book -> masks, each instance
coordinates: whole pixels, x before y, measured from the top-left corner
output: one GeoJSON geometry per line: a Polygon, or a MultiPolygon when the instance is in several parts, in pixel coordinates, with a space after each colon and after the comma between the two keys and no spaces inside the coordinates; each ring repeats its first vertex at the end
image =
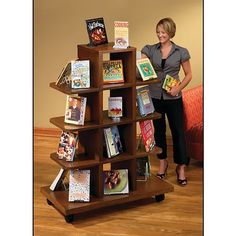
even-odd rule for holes
{"type": "Polygon", "coordinates": [[[77,60],[75,61],[71,61],[71,88],[76,89],[85,88],[89,88],[90,86],[90,67],[89,60],[77,60]]]}
{"type": "Polygon", "coordinates": [[[145,121],[140,121],[139,123],[142,136],[142,138],[145,148],[146,152],[148,152],[152,151],[156,144],[154,136],[154,130],[153,121],[151,120],[143,120],[145,121]]]}
{"type": "Polygon", "coordinates": [[[85,114],[86,108],[86,104],[87,98],[78,96],[67,95],[66,105],[65,114],[65,120],[64,118],[65,123],[79,125],[84,125],[85,114]]]}
{"type": "Polygon", "coordinates": [[[129,186],[128,173],[128,169],[118,169],[116,170],[104,171],[104,195],[121,194],[125,194],[129,193],[129,186]]]}
{"type": "Polygon", "coordinates": [[[118,149],[117,147],[116,149],[116,146],[115,141],[112,134],[112,130],[109,126],[109,128],[104,128],[104,136],[106,145],[107,153],[108,158],[110,158],[119,154],[118,149]]]}
{"type": "Polygon", "coordinates": [[[151,176],[150,167],[150,160],[149,156],[144,156],[146,157],[137,158],[136,161],[136,180],[139,181],[147,181],[147,179],[151,176]]]}
{"type": "Polygon", "coordinates": [[[87,30],[89,38],[90,43],[90,46],[95,46],[108,43],[108,40],[105,25],[103,17],[99,17],[101,18],[87,19],[86,22],[87,30]]]}
{"type": "Polygon", "coordinates": [[[51,191],[55,191],[56,190],[61,186],[63,179],[64,178],[66,173],[65,169],[61,168],[59,172],[56,177],[52,183],[49,188],[50,188],[51,191]]]}
{"type": "Polygon", "coordinates": [[[78,60],[72,60],[66,64],[66,65],[62,70],[55,84],[59,87],[67,87],[76,89],[85,88],[89,88],[90,86],[90,67],[89,60],[82,60],[76,59],[78,60]]]}
{"type": "Polygon", "coordinates": [[[119,120],[122,115],[122,97],[108,97],[108,117],[109,117],[115,120],[119,120]]]}
{"type": "Polygon", "coordinates": [[[57,151],[58,157],[60,159],[64,159],[67,161],[73,161],[74,159],[76,146],[78,138],[78,135],[71,132],[62,131],[60,138],[60,139],[57,151]]]}
{"type": "Polygon", "coordinates": [[[118,152],[118,154],[122,153],[123,151],[123,147],[122,145],[120,136],[119,131],[117,126],[112,126],[111,129],[112,137],[115,147],[116,152],[118,152]]]}
{"type": "Polygon", "coordinates": [[[71,61],[67,63],[65,67],[64,66],[60,74],[59,75],[57,80],[55,84],[56,85],[59,87],[71,87],[71,61]]]}
{"type": "Polygon", "coordinates": [[[157,75],[149,59],[150,58],[141,58],[136,60],[136,65],[143,81],[147,81],[148,80],[157,78],[157,75]]]}
{"type": "Polygon", "coordinates": [[[117,83],[124,82],[123,66],[122,61],[123,60],[111,60],[107,61],[103,61],[103,80],[104,84],[109,83],[117,83]]]}
{"type": "Polygon", "coordinates": [[[145,87],[140,87],[136,89],[136,99],[138,107],[139,112],[142,117],[149,115],[147,114],[151,114],[155,111],[154,107],[150,94],[149,87],[147,86],[143,86],[145,87]]]}
{"type": "Polygon", "coordinates": [[[168,92],[170,92],[171,88],[180,84],[180,81],[171,76],[167,74],[163,83],[162,88],[168,92]]]}
{"type": "Polygon", "coordinates": [[[129,25],[127,21],[114,21],[114,44],[113,48],[124,48],[124,49],[128,48],[129,44],[129,34],[128,27],[129,25]]]}
{"type": "Polygon", "coordinates": [[[69,202],[89,202],[90,200],[90,170],[81,170],[75,169],[77,170],[70,170],[69,173],[69,202]]]}

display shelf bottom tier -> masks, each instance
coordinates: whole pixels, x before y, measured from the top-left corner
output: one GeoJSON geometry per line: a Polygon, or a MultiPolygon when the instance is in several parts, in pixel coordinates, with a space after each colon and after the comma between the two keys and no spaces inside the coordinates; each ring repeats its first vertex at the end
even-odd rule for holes
{"type": "Polygon", "coordinates": [[[104,207],[117,205],[147,198],[164,194],[170,192],[174,191],[174,187],[169,183],[153,175],[146,181],[137,181],[137,190],[132,191],[128,194],[113,195],[105,196],[100,198],[91,196],[90,202],[72,202],[72,203],[68,201],[68,191],[51,191],[49,186],[41,187],[41,192],[54,207],[65,216],[70,215],[78,214],[84,212],[90,211],[104,207]]]}

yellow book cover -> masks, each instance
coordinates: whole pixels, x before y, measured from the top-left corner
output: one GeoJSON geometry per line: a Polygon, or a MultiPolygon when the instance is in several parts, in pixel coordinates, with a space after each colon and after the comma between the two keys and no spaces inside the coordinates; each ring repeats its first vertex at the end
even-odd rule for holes
{"type": "Polygon", "coordinates": [[[172,89],[171,88],[175,86],[180,84],[180,81],[171,76],[167,74],[164,81],[162,88],[168,92],[172,89]]]}

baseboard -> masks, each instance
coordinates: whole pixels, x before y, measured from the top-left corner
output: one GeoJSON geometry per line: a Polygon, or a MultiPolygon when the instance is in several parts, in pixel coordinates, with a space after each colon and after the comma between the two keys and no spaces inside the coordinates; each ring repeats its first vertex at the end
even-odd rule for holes
{"type": "MultiPolygon", "coordinates": [[[[35,127],[34,130],[34,136],[51,137],[60,137],[61,131],[60,129],[54,128],[43,128],[35,127]]],[[[172,146],[173,145],[172,141],[172,137],[170,136],[165,137],[167,138],[167,144],[168,146],[172,146]]]]}
{"type": "Polygon", "coordinates": [[[35,127],[34,130],[34,136],[50,137],[60,137],[61,131],[60,129],[54,128],[43,128],[35,127]]]}

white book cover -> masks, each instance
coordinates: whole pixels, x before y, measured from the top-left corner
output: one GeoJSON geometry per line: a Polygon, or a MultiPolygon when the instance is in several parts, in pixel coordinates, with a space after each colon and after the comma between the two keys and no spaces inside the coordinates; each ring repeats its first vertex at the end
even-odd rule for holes
{"type": "Polygon", "coordinates": [[[74,61],[71,61],[71,87],[74,89],[86,88],[90,88],[90,67],[89,60],[78,60],[74,61]]]}
{"type": "Polygon", "coordinates": [[[122,97],[109,97],[108,100],[108,117],[115,118],[123,117],[122,116],[122,97]]]}
{"type": "Polygon", "coordinates": [[[89,202],[90,200],[90,170],[70,170],[69,179],[69,202],[81,201],[82,202],[89,202]]]}
{"type": "Polygon", "coordinates": [[[62,168],[61,168],[58,174],[50,186],[50,190],[53,191],[54,191],[61,180],[63,176],[63,173],[65,173],[65,170],[62,168]]]}
{"type": "Polygon", "coordinates": [[[67,95],[66,105],[65,114],[65,120],[64,118],[65,123],[73,124],[78,125],[84,125],[84,123],[86,107],[87,98],[85,97],[75,96],[67,95]]]}
{"type": "Polygon", "coordinates": [[[128,48],[129,44],[129,23],[126,21],[114,21],[114,38],[115,46],[114,44],[113,48],[124,48],[124,49],[128,48]]]}

